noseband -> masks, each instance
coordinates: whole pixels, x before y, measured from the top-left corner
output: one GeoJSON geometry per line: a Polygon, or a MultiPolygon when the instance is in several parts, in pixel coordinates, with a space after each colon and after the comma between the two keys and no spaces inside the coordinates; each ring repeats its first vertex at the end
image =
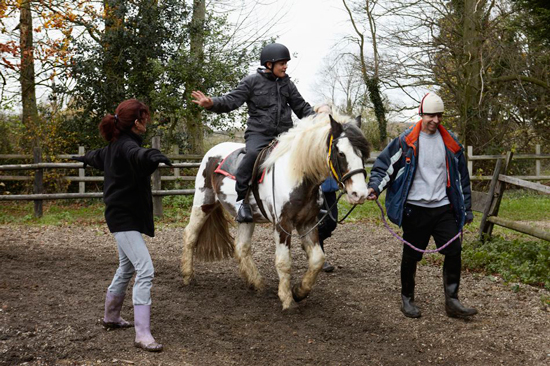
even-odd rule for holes
{"type": "Polygon", "coordinates": [[[334,136],[331,134],[329,145],[329,149],[327,158],[327,162],[330,168],[331,172],[341,189],[345,192],[345,182],[349,179],[354,175],[362,172],[366,180],[367,174],[365,167],[352,170],[342,174],[342,170],[337,157],[335,160],[337,164],[336,169],[332,163],[333,159],[333,155],[334,151],[333,147],[339,138],[334,139],[334,136]]]}

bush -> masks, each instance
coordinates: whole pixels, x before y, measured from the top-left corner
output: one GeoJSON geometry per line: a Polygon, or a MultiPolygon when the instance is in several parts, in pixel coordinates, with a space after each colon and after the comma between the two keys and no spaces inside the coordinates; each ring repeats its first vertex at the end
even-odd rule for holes
{"type": "Polygon", "coordinates": [[[482,268],[486,272],[500,274],[505,281],[515,281],[537,286],[542,286],[550,290],[550,244],[545,241],[533,241],[517,240],[507,241],[493,236],[492,240],[483,243],[479,241],[475,241],[464,247],[463,254],[464,266],[474,270],[482,268]]]}

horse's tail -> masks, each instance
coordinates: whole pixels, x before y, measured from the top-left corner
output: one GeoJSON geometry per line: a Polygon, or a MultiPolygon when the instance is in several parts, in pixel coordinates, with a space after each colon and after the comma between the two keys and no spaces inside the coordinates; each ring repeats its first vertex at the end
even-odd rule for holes
{"type": "Polygon", "coordinates": [[[230,221],[222,205],[217,203],[206,219],[200,231],[195,248],[195,255],[197,259],[204,261],[216,261],[234,257],[234,239],[231,235],[229,229],[230,221]]]}

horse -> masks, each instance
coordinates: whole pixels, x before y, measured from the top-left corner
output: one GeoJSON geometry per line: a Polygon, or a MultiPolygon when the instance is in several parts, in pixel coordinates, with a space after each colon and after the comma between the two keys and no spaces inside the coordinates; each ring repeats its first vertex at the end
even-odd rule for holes
{"type": "Polygon", "coordinates": [[[227,142],[216,145],[204,155],[195,180],[195,193],[189,222],[184,230],[181,263],[184,286],[196,281],[193,266],[194,258],[211,261],[234,257],[238,262],[240,274],[251,288],[260,291],[264,289],[264,282],[251,255],[251,243],[255,224],[271,222],[274,228],[276,270],[279,276],[278,295],[284,311],[292,307],[309,295],[325,260],[324,254],[319,244],[317,227],[322,198],[320,184],[330,175],[335,178],[345,193],[346,200],[352,204],[361,204],[366,200],[367,192],[365,162],[370,152],[369,144],[360,128],[360,119],[324,113],[319,113],[299,120],[293,128],[276,138],[274,148],[261,167],[263,171],[263,181],[257,187],[258,201],[251,194],[249,202],[253,211],[254,223],[238,223],[235,243],[229,231],[229,224],[233,221],[228,215],[236,216],[235,178],[219,173],[218,166],[234,150],[243,148],[244,144],[227,142]],[[308,268],[300,283],[291,287],[291,261],[290,248],[293,229],[296,230],[308,259],[308,268]]]}

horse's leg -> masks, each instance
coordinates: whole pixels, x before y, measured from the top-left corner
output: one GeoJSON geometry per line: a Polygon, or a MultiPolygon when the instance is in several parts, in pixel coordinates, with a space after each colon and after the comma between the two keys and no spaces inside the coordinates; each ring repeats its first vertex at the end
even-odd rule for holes
{"type": "MultiPolygon", "coordinates": [[[[295,285],[292,290],[293,297],[296,302],[299,302],[308,296],[313,286],[325,260],[325,256],[319,244],[317,231],[315,230],[302,238],[302,247],[307,254],[308,262],[308,268],[300,284],[295,285]]],[[[303,232],[308,232],[304,228],[303,232]]]]}
{"type": "Polygon", "coordinates": [[[183,281],[185,285],[189,285],[194,277],[193,252],[201,229],[207,219],[208,213],[204,212],[201,206],[193,206],[188,224],[184,230],[183,237],[183,247],[181,261],[181,269],[183,276],[183,281]]]}
{"type": "Polygon", "coordinates": [[[239,223],[237,230],[237,234],[235,252],[235,257],[239,264],[239,270],[242,276],[250,286],[257,290],[263,290],[264,286],[263,280],[253,260],[251,253],[251,240],[255,225],[254,223],[239,223]]]}
{"type": "Polygon", "coordinates": [[[279,278],[278,295],[283,306],[283,311],[295,306],[291,289],[291,265],[290,238],[276,229],[274,233],[276,245],[276,253],[275,262],[276,268],[279,278]]]}

